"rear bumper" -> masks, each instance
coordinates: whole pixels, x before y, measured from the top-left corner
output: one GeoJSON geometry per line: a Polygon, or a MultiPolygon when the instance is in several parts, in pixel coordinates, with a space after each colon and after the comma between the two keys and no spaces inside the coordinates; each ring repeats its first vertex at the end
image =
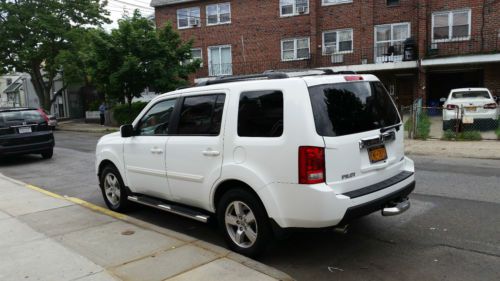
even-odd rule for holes
{"type": "Polygon", "coordinates": [[[55,143],[54,139],[52,135],[50,135],[50,139],[46,141],[39,142],[26,144],[21,144],[15,145],[3,146],[0,142],[0,156],[18,155],[25,154],[35,153],[39,153],[43,152],[47,150],[53,149],[55,143]]]}

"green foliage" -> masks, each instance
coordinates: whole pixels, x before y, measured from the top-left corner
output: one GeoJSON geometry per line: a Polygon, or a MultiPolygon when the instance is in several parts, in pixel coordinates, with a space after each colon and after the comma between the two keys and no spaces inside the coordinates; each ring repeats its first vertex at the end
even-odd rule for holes
{"type": "Polygon", "coordinates": [[[60,69],[57,58],[61,52],[71,49],[74,37],[69,35],[77,30],[81,30],[90,25],[97,26],[104,22],[110,22],[106,17],[109,13],[103,8],[107,5],[107,1],[93,0],[69,1],[51,0],[0,0],[0,72],[5,72],[15,70],[19,72],[26,72],[31,75],[33,84],[42,106],[47,109],[51,104],[50,95],[54,78],[60,69]]]}
{"type": "Polygon", "coordinates": [[[456,135],[456,133],[449,129],[443,132],[443,135],[442,139],[445,140],[451,140],[455,139],[456,135]]]}
{"type": "Polygon", "coordinates": [[[100,106],[102,102],[98,100],[94,100],[94,101],[88,104],[88,111],[98,111],[100,106]]]}
{"type": "Polygon", "coordinates": [[[469,141],[475,141],[482,140],[482,137],[480,132],[475,130],[471,131],[465,131],[457,133],[452,131],[453,130],[446,130],[443,135],[442,139],[444,140],[448,140],[469,141]]]}
{"type": "Polygon", "coordinates": [[[426,140],[429,137],[430,131],[431,122],[428,116],[425,112],[421,112],[418,117],[417,122],[416,133],[415,138],[420,139],[426,140]]]}
{"type": "Polygon", "coordinates": [[[118,123],[119,125],[130,124],[133,122],[133,121],[142,110],[147,104],[146,102],[134,102],[130,104],[130,108],[128,104],[124,104],[118,105],[113,108],[113,115],[115,119],[118,123]]]}
{"type": "Polygon", "coordinates": [[[499,117],[497,125],[497,128],[495,132],[497,136],[497,137],[500,141],[500,117],[499,117]]]}

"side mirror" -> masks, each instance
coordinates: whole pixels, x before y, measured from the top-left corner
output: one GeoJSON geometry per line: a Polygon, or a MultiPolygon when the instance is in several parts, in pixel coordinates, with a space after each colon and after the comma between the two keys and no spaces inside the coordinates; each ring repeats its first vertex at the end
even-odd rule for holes
{"type": "Polygon", "coordinates": [[[444,101],[445,103],[447,99],[443,97],[444,98],[440,98],[440,102],[444,103],[444,101]]]}
{"type": "Polygon", "coordinates": [[[135,134],[133,126],[129,124],[125,125],[122,125],[120,128],[121,136],[122,138],[126,138],[134,136],[135,134]]]}

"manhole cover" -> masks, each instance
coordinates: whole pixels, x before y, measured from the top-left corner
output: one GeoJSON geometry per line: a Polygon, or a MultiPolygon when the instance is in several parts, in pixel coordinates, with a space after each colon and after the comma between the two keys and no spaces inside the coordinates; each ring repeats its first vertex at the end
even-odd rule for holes
{"type": "Polygon", "coordinates": [[[136,232],[131,230],[127,230],[125,231],[124,231],[120,234],[125,235],[132,235],[136,232]]]}

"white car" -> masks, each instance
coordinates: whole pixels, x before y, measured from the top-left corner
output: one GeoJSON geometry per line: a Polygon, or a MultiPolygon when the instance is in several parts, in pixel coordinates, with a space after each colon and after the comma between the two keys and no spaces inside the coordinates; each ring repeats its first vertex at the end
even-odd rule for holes
{"type": "Polygon", "coordinates": [[[487,88],[460,88],[460,89],[452,89],[447,98],[442,98],[443,103],[443,130],[453,129],[458,122],[459,121],[465,124],[473,124],[475,128],[482,130],[495,129],[498,125],[498,120],[500,112],[495,99],[487,88]]]}
{"type": "Polygon", "coordinates": [[[345,226],[350,220],[382,209],[382,215],[395,215],[403,212],[411,206],[408,197],[415,187],[414,162],[404,155],[402,122],[397,109],[380,81],[373,75],[335,75],[318,70],[296,76],[291,72],[270,72],[260,75],[221,78],[205,82],[207,85],[178,90],[158,96],[148,104],[131,125],[121,126],[121,132],[107,135],[101,138],[96,147],[96,169],[105,202],[110,209],[123,212],[134,202],[177,214],[203,222],[213,218],[217,220],[231,249],[243,254],[252,256],[263,250],[275,233],[300,228],[320,228],[345,226]]]}

